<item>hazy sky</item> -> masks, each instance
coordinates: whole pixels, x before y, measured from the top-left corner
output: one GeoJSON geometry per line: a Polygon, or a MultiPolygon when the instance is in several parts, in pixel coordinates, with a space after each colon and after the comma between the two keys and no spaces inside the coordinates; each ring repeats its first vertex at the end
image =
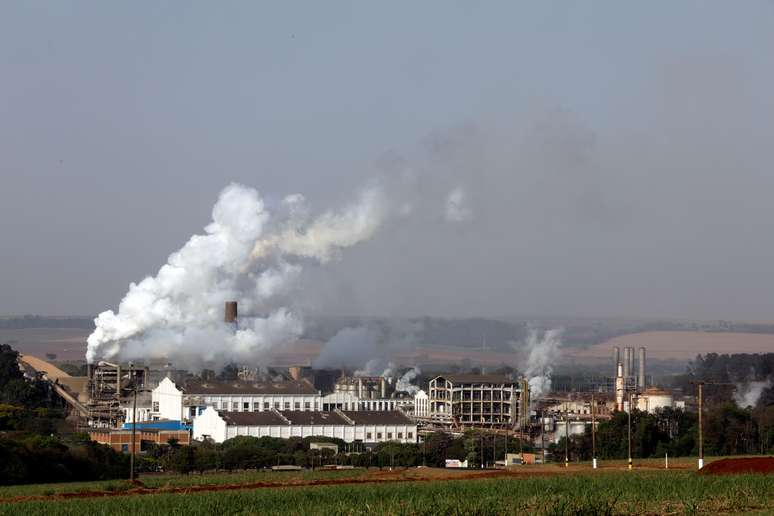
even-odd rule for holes
{"type": "Polygon", "coordinates": [[[308,303],[322,313],[650,316],[771,320],[774,314],[774,3],[744,2],[477,2],[0,2],[0,314],[92,314],[117,306],[129,283],[156,272],[167,256],[207,223],[218,192],[232,180],[253,186],[270,198],[301,191],[320,210],[339,203],[370,178],[414,172],[423,177],[428,206],[440,204],[434,184],[463,188],[471,210],[467,222],[450,226],[432,218],[390,225],[376,239],[345,254],[339,263],[308,279],[308,303]]]}

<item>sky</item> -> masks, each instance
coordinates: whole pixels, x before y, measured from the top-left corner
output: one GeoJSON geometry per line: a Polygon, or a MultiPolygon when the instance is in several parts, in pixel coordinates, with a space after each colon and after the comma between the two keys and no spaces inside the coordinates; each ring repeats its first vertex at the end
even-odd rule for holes
{"type": "Polygon", "coordinates": [[[312,313],[369,315],[658,317],[757,320],[774,320],[774,237],[769,227],[774,214],[774,2],[743,2],[431,2],[3,2],[0,6],[0,314],[92,315],[117,306],[131,284],[156,273],[167,257],[207,224],[219,192],[232,181],[253,187],[269,200],[300,192],[318,212],[343,204],[369,181],[419,176],[416,188],[396,188],[427,208],[419,215],[390,222],[372,239],[354,247],[304,279],[304,303],[312,313]],[[449,224],[448,200],[455,190],[465,202],[456,224],[449,224]]]}

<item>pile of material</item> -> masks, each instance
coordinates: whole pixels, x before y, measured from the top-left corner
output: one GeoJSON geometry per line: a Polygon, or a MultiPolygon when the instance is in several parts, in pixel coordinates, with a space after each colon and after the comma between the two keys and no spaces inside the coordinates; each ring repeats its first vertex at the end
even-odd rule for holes
{"type": "Polygon", "coordinates": [[[700,470],[700,474],[744,474],[748,473],[763,474],[774,474],[774,457],[757,457],[753,458],[722,459],[710,463],[700,470]]]}

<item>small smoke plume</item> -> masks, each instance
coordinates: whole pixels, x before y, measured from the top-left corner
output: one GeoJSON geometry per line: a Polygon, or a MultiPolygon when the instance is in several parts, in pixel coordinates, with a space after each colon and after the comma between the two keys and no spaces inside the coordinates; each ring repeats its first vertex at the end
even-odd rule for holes
{"type": "Polygon", "coordinates": [[[315,368],[333,368],[356,369],[355,376],[377,376],[392,377],[395,369],[394,358],[395,354],[414,348],[418,341],[418,335],[422,329],[422,324],[418,322],[413,322],[394,320],[379,325],[375,324],[344,328],[340,331],[324,345],[317,359],[312,363],[315,368]]]}
{"type": "Polygon", "coordinates": [[[375,361],[371,367],[376,367],[376,361],[373,357],[378,354],[378,346],[380,339],[380,333],[376,328],[365,326],[348,327],[341,330],[328,341],[324,345],[319,355],[312,365],[316,368],[358,368],[371,361],[375,361]]]}
{"type": "Polygon", "coordinates": [[[352,374],[356,377],[379,377],[391,379],[395,376],[396,364],[392,362],[389,362],[385,365],[383,360],[379,359],[370,359],[362,369],[357,370],[352,374]]]}
{"type": "Polygon", "coordinates": [[[449,194],[447,198],[445,214],[446,220],[452,222],[463,222],[470,219],[472,217],[473,213],[468,195],[462,187],[455,187],[449,194]]]}
{"type": "Polygon", "coordinates": [[[734,394],[734,399],[739,408],[756,407],[764,391],[772,386],[772,379],[768,379],[763,381],[752,381],[745,383],[740,383],[736,384],[736,391],[734,394]]]}
{"type": "Polygon", "coordinates": [[[96,329],[88,338],[87,361],[118,358],[122,360],[171,358],[177,364],[189,366],[215,365],[219,367],[228,362],[258,359],[276,346],[298,338],[303,329],[302,318],[293,308],[292,292],[305,265],[325,263],[336,257],[341,250],[371,238],[386,217],[383,192],[377,185],[364,189],[355,201],[338,212],[330,211],[310,219],[302,195],[290,195],[274,210],[269,210],[257,190],[233,183],[222,191],[212,211],[212,221],[204,230],[204,234],[195,235],[179,250],[171,255],[156,276],[131,284],[117,311],[103,311],[95,320],[96,329]],[[236,332],[223,322],[223,305],[227,300],[238,300],[241,313],[254,313],[263,315],[240,318],[236,332]]]}
{"type": "Polygon", "coordinates": [[[560,352],[562,329],[552,329],[544,332],[541,337],[537,330],[531,330],[526,341],[527,358],[524,373],[528,380],[531,394],[536,397],[547,394],[551,389],[551,375],[553,371],[553,367],[559,357],[560,352]]]}
{"type": "Polygon", "coordinates": [[[417,366],[405,372],[396,382],[396,391],[401,392],[405,392],[411,395],[415,395],[420,390],[418,386],[412,383],[421,372],[417,366]]]}

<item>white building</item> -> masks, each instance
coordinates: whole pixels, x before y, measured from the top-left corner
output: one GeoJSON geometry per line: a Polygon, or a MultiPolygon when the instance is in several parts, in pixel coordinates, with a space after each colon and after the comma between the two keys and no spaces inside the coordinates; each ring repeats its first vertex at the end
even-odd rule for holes
{"type": "Polygon", "coordinates": [[[391,411],[412,405],[414,401],[409,397],[398,397],[366,399],[361,399],[357,395],[350,392],[341,391],[337,391],[321,397],[321,410],[326,411],[340,409],[338,410],[367,411],[391,411]]]}
{"type": "Polygon", "coordinates": [[[336,410],[327,412],[282,411],[274,410],[255,412],[220,412],[209,406],[193,423],[193,431],[194,439],[201,440],[207,437],[218,443],[237,436],[249,436],[260,437],[267,436],[280,438],[321,436],[341,439],[349,443],[357,441],[365,443],[374,443],[392,441],[404,443],[415,443],[417,438],[417,425],[408,416],[398,411],[389,412],[347,411],[336,410]]]}
{"type": "MultiPolygon", "coordinates": [[[[178,386],[170,378],[164,378],[151,393],[151,406],[146,410],[138,408],[138,420],[162,420],[190,421],[202,414],[207,407],[233,412],[259,412],[273,410],[298,411],[311,411],[320,410],[320,394],[307,380],[278,382],[205,382],[189,385],[184,388],[178,386]]],[[[126,422],[131,420],[131,414],[127,414],[126,422]]]]}
{"type": "Polygon", "coordinates": [[[672,408],[674,405],[674,399],[672,393],[653,387],[647,389],[636,397],[635,406],[636,410],[644,411],[652,414],[656,412],[656,410],[666,408],[672,408]]]}
{"type": "Polygon", "coordinates": [[[414,397],[414,416],[420,418],[425,418],[429,417],[429,397],[424,390],[420,390],[414,397]]]}

